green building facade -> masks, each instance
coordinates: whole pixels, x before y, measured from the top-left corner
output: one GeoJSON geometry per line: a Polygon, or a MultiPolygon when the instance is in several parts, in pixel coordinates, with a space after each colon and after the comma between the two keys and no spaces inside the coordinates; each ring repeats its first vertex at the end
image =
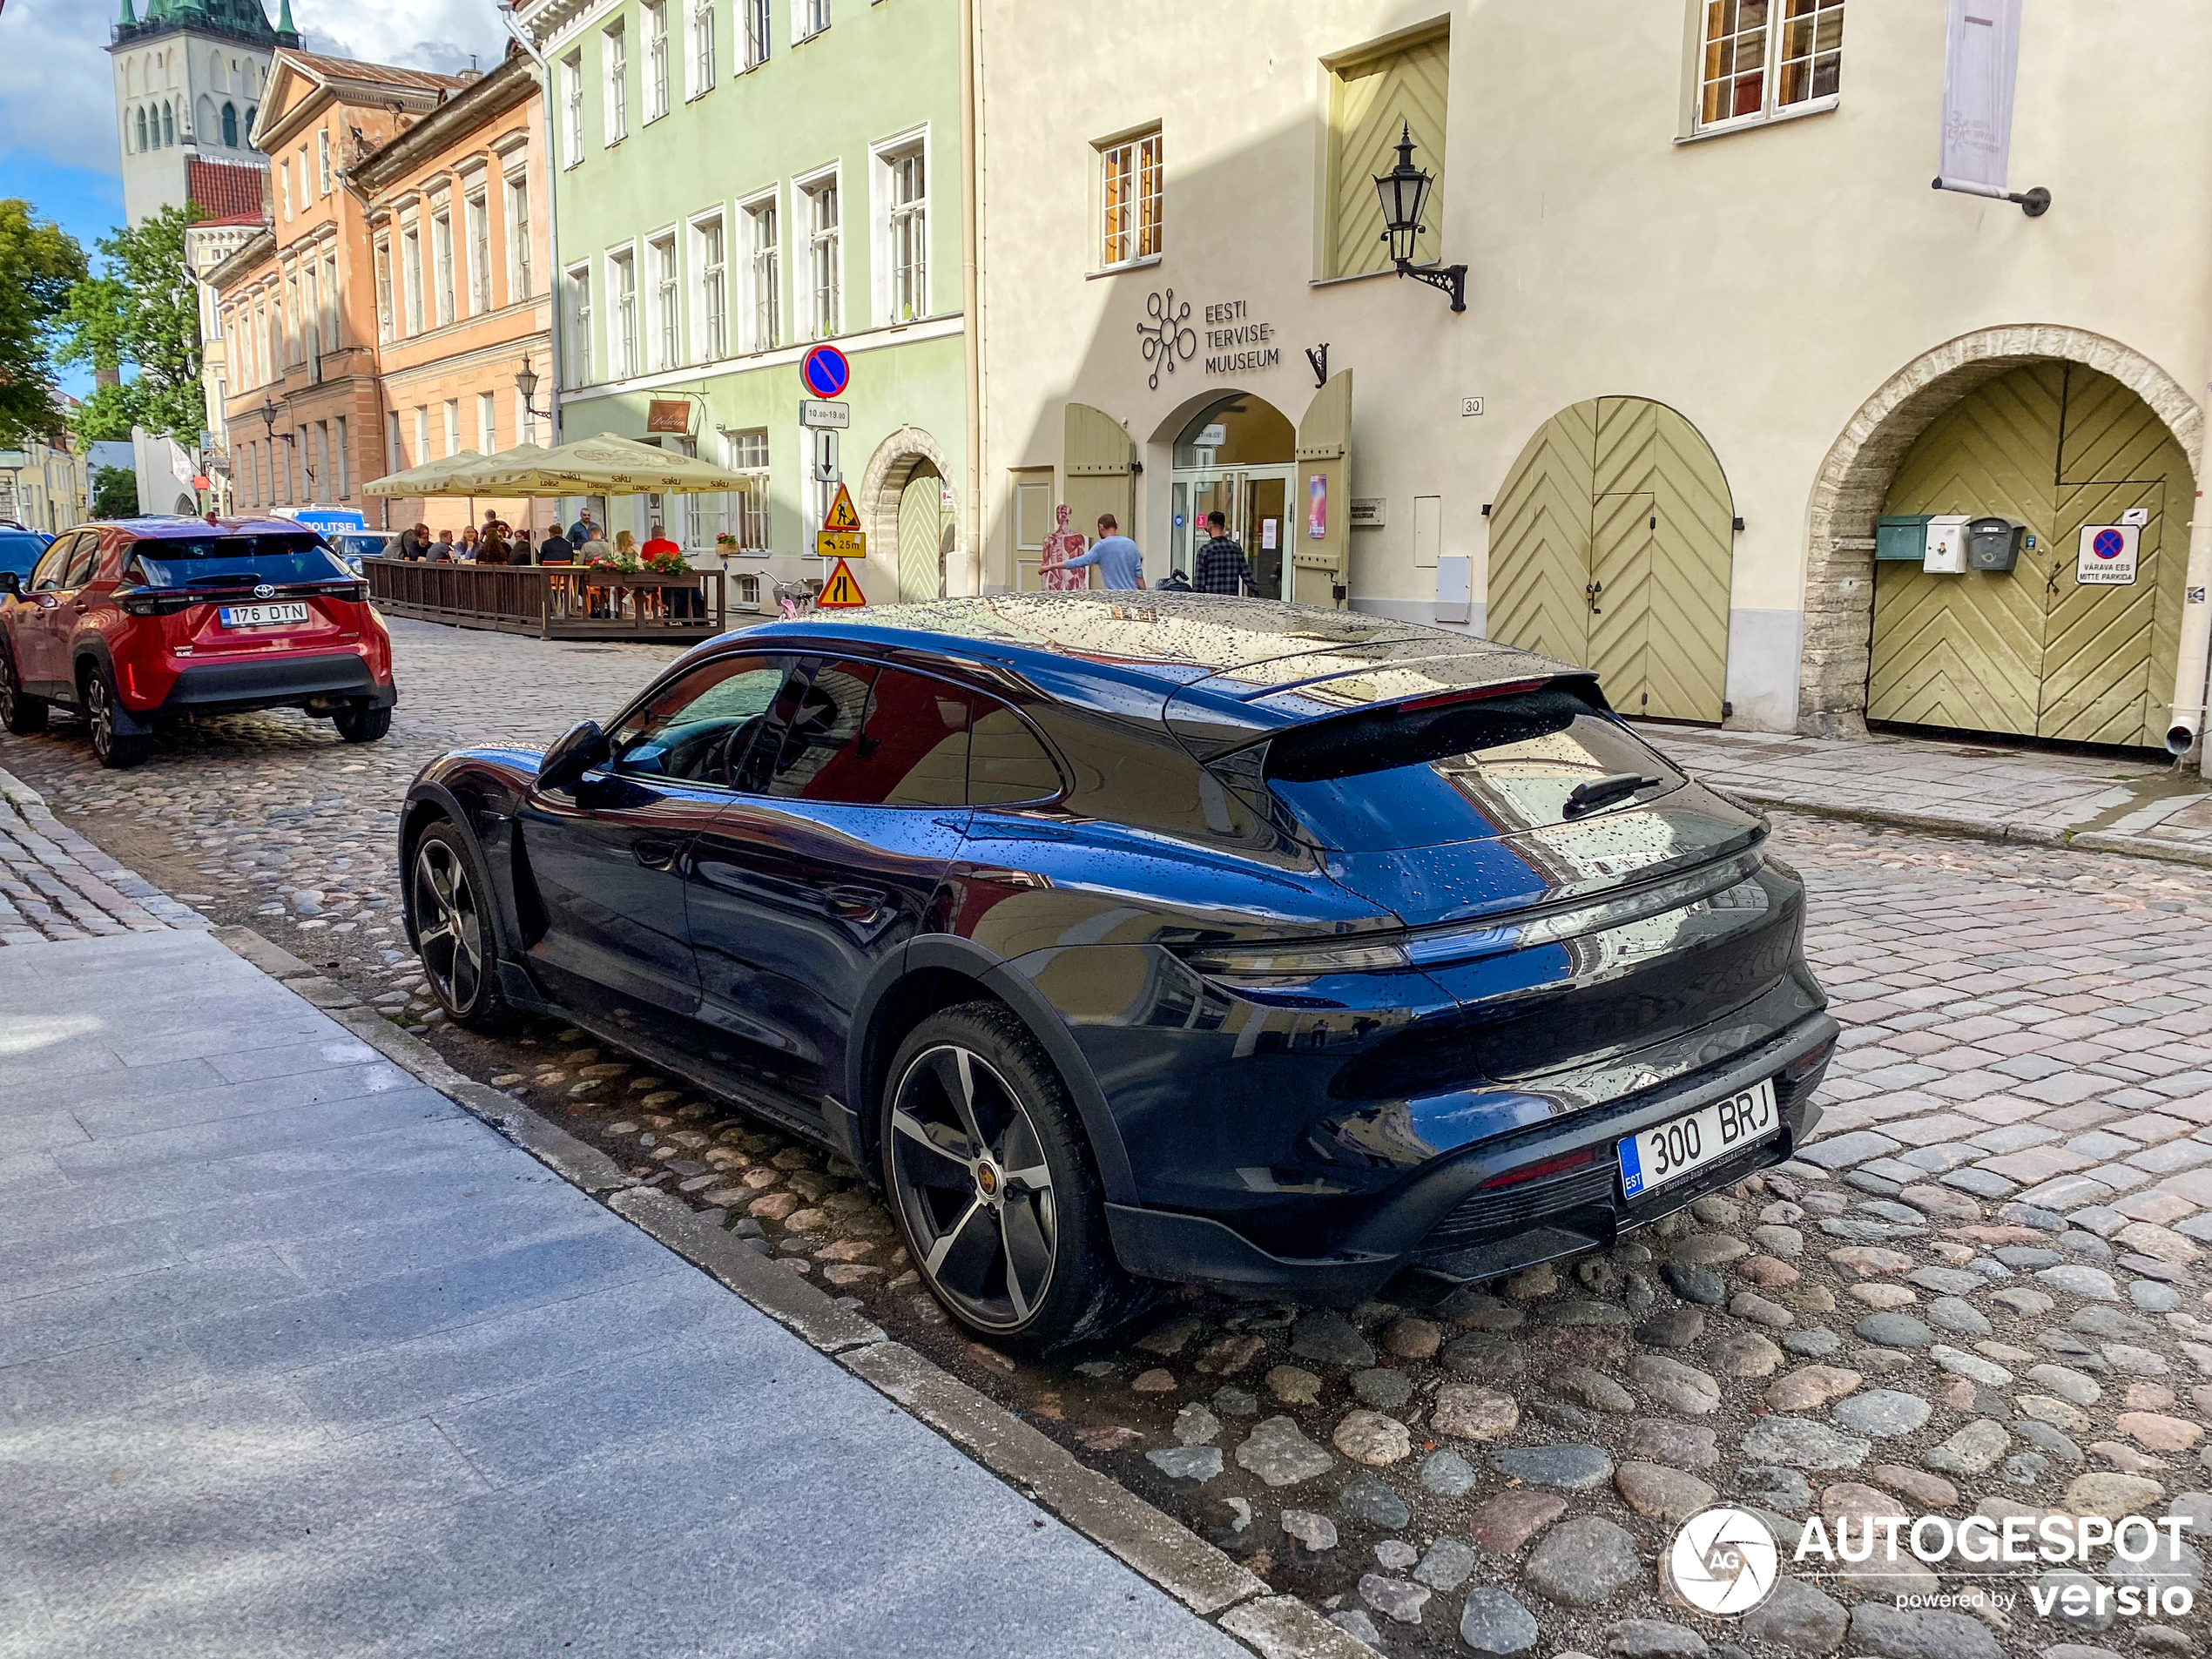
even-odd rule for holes
{"type": "Polygon", "coordinates": [[[562,440],[606,433],[651,441],[752,475],[751,486],[724,497],[617,497],[592,504],[611,532],[662,523],[703,568],[724,556],[732,604],[773,608],[772,583],[827,575],[813,547],[836,486],[817,474],[833,464],[851,492],[868,537],[868,559],[853,567],[872,602],[934,597],[946,590],[966,460],[961,199],[961,33],[958,0],[529,0],[519,14],[547,64],[555,185],[562,440]],[[803,425],[802,361],[823,341],[839,347],[851,364],[841,431],[803,425]]]}

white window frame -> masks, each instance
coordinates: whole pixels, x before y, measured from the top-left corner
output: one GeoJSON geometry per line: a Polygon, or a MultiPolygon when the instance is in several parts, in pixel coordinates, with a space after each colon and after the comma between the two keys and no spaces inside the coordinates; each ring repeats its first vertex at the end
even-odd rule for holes
{"type": "Polygon", "coordinates": [[[766,555],[773,550],[769,430],[764,428],[722,429],[720,462],[725,470],[745,474],[749,482],[744,489],[723,493],[718,500],[717,533],[732,536],[741,554],[766,555]]]}
{"type": "Polygon", "coordinates": [[[778,192],[772,190],[738,205],[744,228],[745,250],[742,341],[745,352],[757,353],[778,348],[786,331],[783,295],[782,231],[786,210],[778,192]],[[761,235],[765,215],[772,234],[765,239],[761,235]]]}
{"type": "Polygon", "coordinates": [[[394,473],[406,469],[407,463],[402,431],[402,422],[400,412],[395,409],[387,412],[387,473],[394,473]]]}
{"type": "Polygon", "coordinates": [[[601,31],[603,99],[603,145],[610,148],[626,138],[628,129],[627,40],[624,19],[617,19],[601,31]]]}
{"type": "Polygon", "coordinates": [[[650,285],[645,300],[648,349],[645,354],[651,372],[664,372],[685,366],[683,321],[683,286],[679,236],[675,228],[644,239],[645,277],[650,285]]]}
{"type": "Polygon", "coordinates": [[[464,216],[469,247],[470,315],[483,315],[495,307],[490,253],[491,239],[488,186],[481,186],[464,197],[464,216]]]}
{"type": "Polygon", "coordinates": [[[449,203],[435,209],[431,216],[435,326],[442,328],[455,321],[458,318],[455,246],[449,203]]]}
{"type": "MultiPolygon", "coordinates": [[[[1689,133],[1696,136],[1734,131],[1838,108],[1841,91],[1809,96],[1785,105],[1777,102],[1785,31],[1788,26],[1779,0],[1769,5],[1764,30],[1764,53],[1760,74],[1760,107],[1755,111],[1723,116],[1708,122],[1703,118],[1705,92],[1709,83],[1706,65],[1710,45],[1708,31],[1718,5],[1701,5],[1694,9],[1691,22],[1693,47],[1689,133]]],[[[1817,35],[1822,14],[1844,11],[1847,0],[1818,0],[1810,24],[1817,35]]],[[[1836,47],[1839,83],[1842,46],[1836,47]]],[[[1723,79],[1731,82],[1742,77],[1734,71],[1723,79]]]]}
{"type": "Polygon", "coordinates": [[[769,61],[772,46],[772,26],[769,0],[738,0],[743,10],[743,67],[747,72],[769,61]]]}
{"type": "Polygon", "coordinates": [[[480,454],[489,455],[497,453],[496,426],[496,399],[495,392],[485,391],[477,394],[477,449],[480,454]]]}
{"type": "Polygon", "coordinates": [[[414,412],[415,419],[415,451],[419,462],[430,459],[429,448],[430,437],[429,410],[428,405],[415,406],[414,412]]]}
{"type": "Polygon", "coordinates": [[[459,397],[444,399],[442,408],[446,456],[449,457],[459,453],[461,447],[461,404],[459,397]]]}
{"type": "Polygon", "coordinates": [[[842,332],[845,320],[844,206],[840,163],[792,183],[795,224],[804,226],[806,256],[804,285],[795,285],[805,299],[803,338],[812,341],[835,338],[842,332]],[[833,192],[835,223],[826,230],[817,227],[824,188],[833,192]]]}
{"type": "Polygon", "coordinates": [[[508,301],[510,305],[533,297],[533,270],[530,248],[531,220],[529,178],[525,169],[504,176],[506,219],[508,301]]]}
{"type": "Polygon", "coordinates": [[[640,9],[645,33],[645,53],[643,65],[644,123],[648,125],[665,116],[670,109],[671,76],[666,0],[645,0],[640,9]]]}
{"type": "Polygon", "coordinates": [[[929,130],[926,125],[871,146],[871,207],[873,318],[878,326],[897,326],[921,320],[931,314],[928,185],[931,173],[929,130]],[[916,162],[923,186],[920,197],[907,203],[899,200],[907,161],[916,162]],[[906,271],[900,261],[900,248],[918,249],[912,308],[901,289],[906,271]]]}
{"type": "Polygon", "coordinates": [[[1101,143],[1095,147],[1096,190],[1094,226],[1100,239],[1095,245],[1098,271],[1109,271],[1155,263],[1163,256],[1164,242],[1164,147],[1162,129],[1156,125],[1101,143]],[[1148,250],[1143,242],[1144,206],[1152,203],[1153,244],[1148,250]],[[1125,171],[1116,158],[1126,155],[1126,183],[1118,206],[1115,199],[1115,179],[1125,171]],[[1145,189],[1144,147],[1152,146],[1151,189],[1145,189]]]}
{"type": "Polygon", "coordinates": [[[702,96],[714,89],[718,67],[717,16],[715,0],[691,0],[689,10],[689,51],[687,55],[687,101],[702,96]]]}
{"type": "Polygon", "coordinates": [[[568,168],[577,166],[583,160],[586,150],[583,103],[583,55],[580,50],[562,59],[563,83],[565,156],[562,158],[568,168]]]}
{"type": "Polygon", "coordinates": [[[333,425],[333,460],[335,476],[334,482],[337,496],[341,501],[350,496],[352,482],[348,451],[348,418],[342,415],[335,417],[333,425]]]}
{"type": "Polygon", "coordinates": [[[293,204],[291,168],[288,157],[277,169],[280,179],[282,215],[285,221],[288,222],[293,218],[293,204]]]}
{"type": "Polygon", "coordinates": [[[418,219],[401,225],[402,293],[407,335],[412,337],[425,332],[423,270],[421,222],[418,219]]]}
{"type": "Polygon", "coordinates": [[[537,440],[536,417],[529,407],[529,403],[518,388],[514,389],[514,427],[520,443],[535,443],[537,440]]]}
{"type": "Polygon", "coordinates": [[[594,369],[593,315],[591,268],[588,263],[578,263],[563,273],[562,296],[562,325],[567,333],[564,364],[571,388],[591,384],[594,369]]]}
{"type": "Polygon", "coordinates": [[[320,195],[327,198],[331,194],[333,187],[332,141],[328,128],[318,129],[318,174],[320,195]]]}
{"type": "Polygon", "coordinates": [[[732,239],[728,215],[719,206],[690,221],[691,284],[691,328],[697,360],[710,363],[730,356],[730,257],[732,239]],[[710,234],[719,246],[710,248],[710,234]]]}
{"type": "Polygon", "coordinates": [[[608,301],[606,322],[607,380],[616,382],[633,377],[639,372],[639,336],[637,310],[637,253],[634,244],[609,251],[605,258],[608,301]]]}
{"type": "Polygon", "coordinates": [[[831,0],[789,0],[792,30],[792,38],[794,44],[813,38],[826,31],[832,26],[831,0]]]}

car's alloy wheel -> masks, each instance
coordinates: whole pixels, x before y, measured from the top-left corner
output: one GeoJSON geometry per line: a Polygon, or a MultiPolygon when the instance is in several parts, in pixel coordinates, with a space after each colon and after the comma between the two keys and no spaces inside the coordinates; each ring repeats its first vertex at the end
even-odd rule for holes
{"type": "Polygon", "coordinates": [[[86,677],[84,693],[92,752],[104,767],[122,768],[138,765],[152,752],[152,738],[144,734],[126,734],[118,730],[117,695],[105,671],[95,666],[86,677]]]}
{"type": "Polygon", "coordinates": [[[425,836],[415,854],[413,895],[418,951],[433,989],[450,1014],[462,1020],[477,1012],[488,991],[486,932],[473,880],[457,849],[441,835],[425,836]]]}

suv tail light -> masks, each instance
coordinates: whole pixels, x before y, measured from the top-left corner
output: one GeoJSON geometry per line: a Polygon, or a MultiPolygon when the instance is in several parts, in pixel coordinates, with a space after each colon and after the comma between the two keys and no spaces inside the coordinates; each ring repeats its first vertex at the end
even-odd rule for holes
{"type": "Polygon", "coordinates": [[[1599,1150],[1594,1146],[1583,1148],[1507,1171],[1480,1184],[1476,1190],[1487,1191],[1515,1186],[1586,1166],[1596,1161],[1599,1150]]]}

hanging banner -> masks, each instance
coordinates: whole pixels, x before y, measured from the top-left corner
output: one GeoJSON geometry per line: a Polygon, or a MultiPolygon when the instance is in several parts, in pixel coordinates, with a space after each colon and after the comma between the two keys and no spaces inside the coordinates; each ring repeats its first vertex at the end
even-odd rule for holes
{"type": "Polygon", "coordinates": [[[1948,21],[1938,187],[2002,199],[2008,198],[2007,175],[2021,0],[1947,0],[1948,21]]]}

